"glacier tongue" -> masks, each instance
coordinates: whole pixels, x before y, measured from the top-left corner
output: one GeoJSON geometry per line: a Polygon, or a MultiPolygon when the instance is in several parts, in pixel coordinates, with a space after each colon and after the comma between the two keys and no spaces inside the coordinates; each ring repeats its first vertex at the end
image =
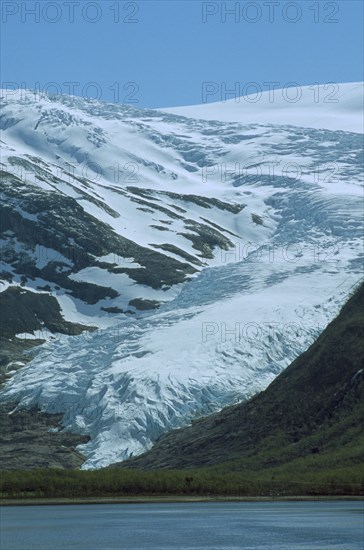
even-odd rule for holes
{"type": "MultiPolygon", "coordinates": [[[[20,407],[38,407],[49,413],[63,412],[63,428],[90,435],[90,441],[78,448],[86,457],[84,468],[99,468],[148,450],[162,433],[262,390],[295,358],[307,348],[334,317],[362,275],[361,137],[349,132],[304,129],[291,126],[255,125],[189,119],[182,116],[81,102],[72,110],[65,99],[53,112],[47,99],[42,105],[24,104],[18,113],[16,103],[9,103],[3,120],[9,140],[9,156],[17,154],[18,163],[38,153],[51,173],[58,151],[62,165],[74,157],[87,158],[104,167],[121,155],[123,162],[134,158],[139,149],[142,179],[135,188],[116,186],[105,177],[98,182],[87,182],[87,201],[81,185],[72,187],[59,180],[52,188],[48,180],[30,181],[49,192],[75,197],[84,210],[104,220],[114,235],[127,235],[128,241],[150,249],[163,245],[171,259],[176,248],[195,262],[204,260],[196,251],[197,232],[189,241],[185,234],[198,224],[210,222],[233,241],[229,251],[214,245],[213,256],[198,269],[192,280],[180,284],[172,299],[157,310],[135,317],[119,316],[109,328],[72,337],[61,336],[43,345],[30,363],[15,374],[2,390],[0,398],[20,407]],[[148,208],[136,220],[126,212],[148,189],[148,208]],[[154,228],[156,214],[169,228],[169,233],[154,228]],[[201,181],[201,163],[210,169],[208,182],[201,181]],[[237,162],[245,165],[244,174],[231,173],[237,162]],[[245,208],[240,212],[225,210],[233,202],[245,208]],[[282,164],[273,177],[271,171],[278,161],[282,164]],[[125,148],[118,143],[120,134],[125,140],[125,148]],[[299,178],[292,174],[299,163],[299,178]],[[118,210],[111,216],[106,207],[118,210]],[[128,138],[131,150],[125,150],[128,138]],[[40,122],[35,133],[33,124],[40,122]]],[[[83,267],[70,277],[93,282],[111,275],[101,262],[107,263],[109,255],[99,256],[99,267],[83,267]]],[[[112,281],[122,288],[125,275],[114,271],[112,281]]],[[[137,271],[144,257],[126,256],[137,271]]]]}
{"type": "Polygon", "coordinates": [[[313,249],[301,246],[302,255],[296,263],[282,262],[267,263],[254,258],[238,263],[204,270],[193,282],[187,283],[179,296],[160,311],[138,320],[121,323],[106,330],[44,345],[41,353],[8,383],[3,398],[20,402],[20,406],[38,406],[49,413],[64,412],[63,425],[70,430],[91,435],[90,442],[78,448],[87,458],[84,468],[101,467],[143,452],[166,430],[189,423],[195,417],[212,412],[261,390],[318,336],[346,299],[349,290],[358,281],[358,273],[348,271],[344,261],[336,263],[329,273],[327,266],[306,262],[313,249]]]}

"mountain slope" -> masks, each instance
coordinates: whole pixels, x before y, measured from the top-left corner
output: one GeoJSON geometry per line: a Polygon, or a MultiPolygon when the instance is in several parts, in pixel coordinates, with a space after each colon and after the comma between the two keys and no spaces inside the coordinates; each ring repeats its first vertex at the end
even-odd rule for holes
{"type": "Polygon", "coordinates": [[[231,469],[240,469],[249,466],[252,470],[276,466],[315,454],[327,467],[330,462],[337,468],[353,463],[359,464],[364,448],[364,289],[363,284],[343,308],[338,316],[323,332],[314,344],[273,381],[266,390],[252,398],[249,402],[230,407],[217,414],[195,422],[191,427],[174,431],[162,437],[148,454],[124,463],[125,467],[148,468],[185,468],[215,465],[229,462],[231,469]]]}
{"type": "MultiPolygon", "coordinates": [[[[153,111],[66,97],[53,97],[25,91],[3,91],[1,99],[1,232],[2,268],[0,277],[5,291],[10,284],[33,292],[32,299],[36,302],[38,293],[52,295],[58,303],[53,309],[56,316],[60,310],[66,321],[95,329],[114,325],[117,320],[154,308],[176,296],[182,284],[208,265],[213,265],[222,250],[234,247],[238,241],[260,243],[268,239],[275,224],[269,215],[264,224],[253,223],[252,216],[264,216],[267,208],[259,197],[247,197],[219,181],[201,187],[203,172],[210,166],[217,167],[230,151],[229,141],[223,142],[232,131],[223,124],[205,124],[153,111]]],[[[46,340],[55,332],[43,318],[43,330],[35,335],[33,324],[26,324],[17,333],[46,340]]]]}
{"type": "MultiPolygon", "coordinates": [[[[3,146],[3,291],[0,296],[9,309],[15,296],[19,304],[19,320],[2,328],[9,351],[4,359],[7,380],[0,397],[13,410],[34,409],[63,415],[59,429],[89,437],[76,449],[86,457],[84,468],[97,468],[146,452],[164,432],[243,400],[262,390],[315,340],[339,310],[362,273],[362,137],[358,133],[299,127],[301,118],[293,125],[231,123],[218,120],[225,105],[216,106],[214,121],[75,98],[42,96],[29,92],[7,92],[1,118],[3,146]],[[44,346],[34,348],[27,366],[19,357],[18,340],[22,348],[46,339],[44,346]],[[30,315],[27,303],[39,315],[30,315]]],[[[356,84],[352,94],[360,97],[356,84]]]]}

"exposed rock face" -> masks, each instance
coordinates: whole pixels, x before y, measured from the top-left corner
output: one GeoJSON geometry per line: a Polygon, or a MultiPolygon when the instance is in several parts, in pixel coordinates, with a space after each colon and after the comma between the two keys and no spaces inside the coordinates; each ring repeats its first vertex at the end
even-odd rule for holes
{"type": "Polygon", "coordinates": [[[24,410],[13,413],[10,405],[0,407],[0,462],[2,470],[24,470],[36,468],[79,468],[86,459],[76,450],[76,446],[87,441],[88,437],[61,431],[59,427],[62,416],[42,413],[36,410],[24,410]]]}

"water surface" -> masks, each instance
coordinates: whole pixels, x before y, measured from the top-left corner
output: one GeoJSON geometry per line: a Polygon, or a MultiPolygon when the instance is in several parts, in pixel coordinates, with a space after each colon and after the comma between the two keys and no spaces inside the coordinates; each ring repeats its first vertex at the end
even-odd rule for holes
{"type": "Polygon", "coordinates": [[[315,502],[239,502],[121,504],[65,505],[15,507],[5,506],[1,508],[1,550],[145,550],[293,550],[362,550],[364,529],[363,518],[363,503],[356,501],[337,501],[315,502]]]}

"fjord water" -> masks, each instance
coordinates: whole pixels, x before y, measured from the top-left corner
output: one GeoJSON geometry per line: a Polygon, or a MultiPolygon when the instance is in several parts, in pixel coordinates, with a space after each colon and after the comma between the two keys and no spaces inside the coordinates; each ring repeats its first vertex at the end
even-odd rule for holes
{"type": "Polygon", "coordinates": [[[234,502],[122,504],[11,507],[5,506],[1,508],[1,548],[8,550],[144,550],[248,550],[252,549],[267,550],[358,550],[363,548],[363,503],[356,501],[306,502],[234,502]]]}

